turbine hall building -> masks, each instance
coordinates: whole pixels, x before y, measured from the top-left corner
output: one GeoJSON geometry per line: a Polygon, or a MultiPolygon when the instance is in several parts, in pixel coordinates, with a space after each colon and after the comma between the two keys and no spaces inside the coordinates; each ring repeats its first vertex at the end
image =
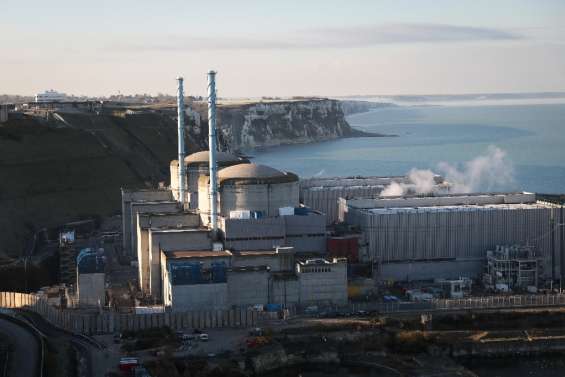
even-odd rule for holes
{"type": "Polygon", "coordinates": [[[542,258],[542,278],[550,278],[559,274],[561,262],[558,252],[561,248],[559,230],[564,221],[563,210],[558,206],[536,200],[535,193],[516,193],[447,195],[432,197],[412,197],[340,199],[340,219],[361,229],[364,252],[360,254],[361,259],[373,263],[376,279],[401,281],[443,278],[478,277],[485,268],[487,250],[495,249],[497,245],[519,244],[532,246],[542,258]]]}

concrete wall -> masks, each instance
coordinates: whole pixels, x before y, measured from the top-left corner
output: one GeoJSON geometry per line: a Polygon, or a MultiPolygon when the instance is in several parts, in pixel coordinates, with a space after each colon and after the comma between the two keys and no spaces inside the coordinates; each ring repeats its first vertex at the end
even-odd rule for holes
{"type": "Polygon", "coordinates": [[[209,182],[209,178],[203,175],[198,177],[198,207],[201,218],[201,224],[204,226],[208,226],[210,223],[210,201],[209,182]]]}
{"type": "Polygon", "coordinates": [[[199,216],[195,213],[180,212],[167,214],[141,213],[137,213],[137,257],[139,265],[138,271],[138,275],[140,287],[143,292],[148,294],[150,290],[149,275],[150,270],[149,263],[149,235],[148,229],[151,227],[158,228],[166,226],[198,227],[199,223],[199,216]]]}
{"type": "Polygon", "coordinates": [[[325,253],[327,248],[326,233],[326,216],[324,215],[311,214],[306,216],[283,216],[285,223],[285,227],[286,241],[285,246],[290,246],[294,247],[295,252],[308,252],[325,253]]]}
{"type": "Polygon", "coordinates": [[[318,303],[322,304],[327,303],[340,304],[344,304],[348,302],[347,283],[347,261],[341,261],[336,263],[313,265],[309,265],[305,267],[299,267],[298,272],[300,287],[300,304],[314,304],[318,303]]]}
{"type": "Polygon", "coordinates": [[[90,274],[78,274],[78,282],[77,291],[79,303],[79,306],[105,306],[105,273],[92,273],[90,274]]]}
{"type": "Polygon", "coordinates": [[[209,171],[208,167],[187,166],[187,175],[188,191],[190,198],[190,208],[195,209],[199,208],[199,189],[198,184],[200,176],[209,176],[209,171]]]}
{"type": "Polygon", "coordinates": [[[49,305],[46,300],[35,294],[26,294],[15,292],[0,292],[0,308],[26,308],[39,314],[52,324],[68,331],[89,335],[109,334],[168,326],[175,330],[190,328],[247,328],[256,326],[258,317],[256,312],[241,309],[170,312],[149,314],[124,314],[108,311],[85,314],[74,310],[63,310],[49,305]]]}
{"type": "Polygon", "coordinates": [[[400,263],[388,263],[378,266],[375,272],[377,278],[383,280],[402,281],[425,280],[430,280],[438,278],[457,279],[461,277],[479,277],[484,270],[485,266],[485,260],[481,258],[477,259],[461,259],[449,261],[419,261],[400,263]]]}
{"type": "Polygon", "coordinates": [[[220,186],[220,214],[228,218],[231,210],[242,210],[261,211],[266,217],[271,216],[278,216],[279,207],[297,207],[299,204],[299,195],[298,182],[289,182],[287,183],[281,183],[249,185],[235,185],[225,184],[220,186]]]}
{"type": "Polygon", "coordinates": [[[179,199],[179,190],[178,169],[179,169],[178,160],[172,160],[170,163],[170,187],[173,198],[178,201],[179,199]]]}
{"type": "Polygon", "coordinates": [[[160,254],[160,261],[159,259],[160,268],[162,291],[160,297],[154,297],[162,302],[165,307],[169,307],[172,306],[172,291],[171,278],[169,275],[169,270],[167,267],[167,257],[162,251],[160,254]]]}
{"type": "Polygon", "coordinates": [[[248,267],[269,266],[272,272],[281,270],[281,260],[280,255],[276,254],[271,255],[260,255],[246,256],[234,255],[232,258],[231,267],[248,267]]]}
{"type": "Polygon", "coordinates": [[[235,250],[267,250],[275,248],[277,246],[283,246],[285,242],[285,223],[283,217],[273,217],[257,219],[231,219],[220,216],[219,226],[225,240],[225,245],[226,249],[235,250]]]}
{"type": "MultiPolygon", "coordinates": [[[[170,189],[174,200],[179,201],[179,183],[178,168],[179,170],[178,160],[172,160],[170,164],[170,189]]],[[[185,203],[188,203],[190,200],[190,196],[188,188],[188,182],[185,177],[185,203]]],[[[189,207],[192,208],[198,208],[196,207],[189,207]]]]}
{"type": "MultiPolygon", "coordinates": [[[[189,209],[198,209],[198,180],[202,174],[205,176],[209,175],[209,171],[207,167],[187,166],[186,169],[186,197],[189,203],[189,209]]],[[[178,200],[179,192],[178,194],[179,186],[179,167],[178,160],[173,160],[170,165],[171,179],[171,190],[175,199],[178,200]]]]}
{"type": "Polygon", "coordinates": [[[167,299],[171,304],[171,310],[176,311],[203,310],[225,310],[228,306],[228,287],[227,283],[210,283],[211,284],[175,285],[171,285],[171,300],[167,299]]]}
{"type": "Polygon", "coordinates": [[[300,303],[300,281],[296,275],[293,276],[289,275],[284,278],[271,278],[270,282],[269,299],[270,303],[285,305],[291,305],[300,303]]]}
{"type": "Polygon", "coordinates": [[[150,248],[149,259],[150,272],[149,277],[150,294],[156,298],[162,297],[161,282],[161,269],[160,256],[161,250],[211,250],[212,246],[211,239],[207,230],[189,229],[169,229],[165,230],[149,229],[148,243],[150,248]]]}
{"type": "Polygon", "coordinates": [[[130,244],[130,254],[133,255],[137,252],[137,239],[138,237],[136,233],[137,227],[137,213],[148,213],[152,212],[157,213],[173,213],[179,210],[177,202],[173,201],[149,202],[130,202],[130,239],[131,237],[130,244]]]}
{"type": "Polygon", "coordinates": [[[170,190],[152,189],[154,190],[130,190],[122,188],[121,192],[122,196],[122,218],[123,248],[125,252],[131,250],[131,202],[140,201],[165,201],[174,199],[170,190]]]}
{"type": "MultiPolygon", "coordinates": [[[[150,258],[149,235],[148,229],[144,229],[140,228],[138,220],[138,239],[137,244],[138,248],[137,252],[138,270],[139,287],[142,292],[149,295],[150,289],[150,258]]],[[[139,214],[138,217],[139,220],[139,214]]]]}
{"type": "Polygon", "coordinates": [[[225,248],[232,250],[268,250],[280,246],[293,246],[296,252],[315,252],[324,253],[326,249],[326,223],[324,215],[313,214],[306,216],[287,216],[269,217],[258,219],[232,219],[220,217],[219,226],[225,241],[225,248]]]}
{"type": "Polygon", "coordinates": [[[269,272],[265,270],[253,271],[251,270],[244,272],[228,272],[227,276],[228,296],[229,305],[234,305],[244,307],[251,306],[257,304],[264,304],[268,303],[268,290],[269,272]]]}

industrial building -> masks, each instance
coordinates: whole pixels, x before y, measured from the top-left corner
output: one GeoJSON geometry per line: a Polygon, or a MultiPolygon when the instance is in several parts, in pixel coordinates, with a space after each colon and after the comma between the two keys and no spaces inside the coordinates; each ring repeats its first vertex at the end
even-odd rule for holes
{"type": "Polygon", "coordinates": [[[299,204],[299,179],[295,174],[251,163],[246,159],[216,150],[214,71],[209,74],[209,151],[201,151],[185,156],[184,139],[183,82],[179,77],[178,116],[179,154],[170,164],[171,184],[167,190],[122,190],[122,206],[123,246],[125,254],[137,257],[139,288],[145,298],[175,311],[189,310],[224,309],[234,306],[245,307],[259,304],[304,305],[321,303],[342,304],[347,303],[347,259],[323,260],[326,250],[326,215],[299,204]]]}
{"type": "MultiPolygon", "coordinates": [[[[131,207],[132,203],[147,203],[151,202],[155,203],[170,202],[174,199],[171,191],[166,189],[138,189],[132,190],[122,188],[121,192],[122,202],[122,228],[123,232],[122,237],[122,246],[126,254],[134,255],[135,249],[132,248],[132,238],[133,222],[136,218],[136,213],[132,217],[131,207]]],[[[171,209],[170,203],[166,203],[165,206],[171,209]]],[[[154,212],[159,212],[159,208],[154,208],[154,212]]],[[[177,207],[176,202],[171,202],[177,207]]]]}
{"type": "Polygon", "coordinates": [[[45,92],[41,93],[37,93],[35,96],[35,102],[38,103],[43,103],[62,102],[66,100],[67,100],[67,98],[66,94],[57,92],[57,91],[50,89],[52,90],[46,90],[45,92]]]}
{"type": "MultiPolygon", "coordinates": [[[[339,213],[338,202],[339,198],[353,198],[374,197],[379,196],[384,189],[393,183],[400,184],[407,189],[408,193],[415,193],[414,184],[408,176],[391,176],[387,177],[347,177],[309,178],[300,180],[300,201],[306,206],[325,214],[327,225],[334,224],[339,221],[339,213]]],[[[432,178],[435,184],[434,191],[447,190],[448,186],[442,177],[437,175],[432,178]]]]}
{"type": "Polygon", "coordinates": [[[543,278],[555,278],[562,260],[556,251],[561,249],[558,227],[563,223],[563,211],[555,205],[536,200],[535,193],[517,193],[444,195],[427,197],[362,198],[340,199],[340,219],[361,229],[363,250],[359,254],[359,258],[373,263],[375,275],[378,279],[397,280],[423,280],[441,278],[479,277],[484,269],[488,250],[493,250],[497,245],[516,244],[532,246],[542,259],[543,278]]]}
{"type": "Polygon", "coordinates": [[[487,257],[486,270],[483,276],[483,284],[490,289],[505,292],[516,289],[531,290],[535,291],[538,286],[538,280],[543,271],[542,257],[538,256],[534,247],[525,245],[497,245],[495,249],[487,251],[487,257]]]}
{"type": "Polygon", "coordinates": [[[199,227],[199,215],[183,211],[168,213],[137,213],[137,220],[136,234],[137,242],[137,250],[138,274],[141,291],[149,294],[150,290],[149,270],[150,256],[155,255],[154,260],[158,255],[158,249],[159,245],[157,244],[155,253],[150,247],[156,240],[154,233],[150,238],[150,230],[175,229],[199,227]]]}
{"type": "Polygon", "coordinates": [[[105,267],[106,263],[103,255],[103,251],[97,251],[91,248],[85,248],[80,251],[76,259],[77,267],[77,289],[76,293],[78,297],[78,302],[81,307],[95,306],[100,307],[105,305],[105,267]]]}
{"type": "Polygon", "coordinates": [[[209,251],[161,251],[161,265],[163,288],[163,304],[174,311],[191,310],[195,308],[206,308],[221,309],[233,306],[246,307],[266,303],[284,306],[292,304],[304,305],[319,304],[347,304],[347,262],[344,258],[331,261],[316,259],[295,263],[293,248],[280,248],[275,250],[249,252],[209,251]]]}

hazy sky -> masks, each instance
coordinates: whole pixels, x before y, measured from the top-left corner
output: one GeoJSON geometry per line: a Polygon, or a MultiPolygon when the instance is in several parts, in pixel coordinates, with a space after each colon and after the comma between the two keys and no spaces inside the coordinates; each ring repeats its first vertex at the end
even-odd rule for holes
{"type": "Polygon", "coordinates": [[[6,0],[0,8],[0,93],[30,94],[50,88],[72,94],[105,95],[119,93],[175,93],[177,75],[184,75],[188,94],[204,95],[206,90],[206,71],[211,68],[218,70],[218,90],[220,96],[264,96],[380,94],[411,94],[540,91],[565,91],[565,0],[319,0],[253,0],[201,1],[181,0],[13,1],[6,0]]]}

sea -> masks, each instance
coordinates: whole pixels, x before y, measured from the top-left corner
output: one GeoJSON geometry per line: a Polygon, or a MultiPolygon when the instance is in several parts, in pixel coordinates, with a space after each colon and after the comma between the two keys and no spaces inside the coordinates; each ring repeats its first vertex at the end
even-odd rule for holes
{"type": "MultiPolygon", "coordinates": [[[[454,101],[421,104],[401,103],[395,106],[378,108],[367,112],[350,115],[346,119],[352,127],[369,132],[397,135],[393,137],[367,137],[342,139],[310,144],[282,146],[249,151],[255,162],[294,172],[303,177],[319,176],[324,177],[366,175],[381,176],[406,174],[413,169],[429,169],[440,174],[444,173],[446,164],[464,175],[475,168],[487,169],[487,173],[498,173],[501,166],[510,170],[511,179],[504,179],[502,190],[522,190],[540,193],[565,193],[565,98],[549,101],[532,99],[528,101],[454,101]],[[489,164],[493,148],[503,152],[505,163],[488,172],[489,164]]],[[[536,377],[565,375],[562,357],[546,356],[514,359],[475,360],[464,364],[479,376],[490,377],[503,377],[521,375],[536,377]]],[[[332,373],[326,372],[318,374],[324,376],[355,376],[364,375],[342,370],[332,373]]],[[[490,187],[481,187],[481,191],[489,191],[490,187]]],[[[289,375],[308,375],[301,373],[289,375]]]]}
{"type": "Polygon", "coordinates": [[[479,183],[473,189],[480,191],[527,191],[541,193],[565,193],[565,98],[547,103],[543,101],[459,101],[448,103],[401,104],[390,107],[377,108],[368,112],[353,114],[346,118],[351,126],[364,131],[396,136],[348,138],[310,144],[290,145],[248,151],[256,163],[264,164],[296,173],[302,177],[363,176],[405,175],[412,169],[429,169],[438,174],[446,175],[450,170],[463,175],[473,173],[479,164],[484,176],[496,179],[500,174],[501,165],[495,166],[489,171],[493,150],[500,151],[505,159],[502,168],[506,170],[510,178],[492,187],[492,182],[479,183]]]}

